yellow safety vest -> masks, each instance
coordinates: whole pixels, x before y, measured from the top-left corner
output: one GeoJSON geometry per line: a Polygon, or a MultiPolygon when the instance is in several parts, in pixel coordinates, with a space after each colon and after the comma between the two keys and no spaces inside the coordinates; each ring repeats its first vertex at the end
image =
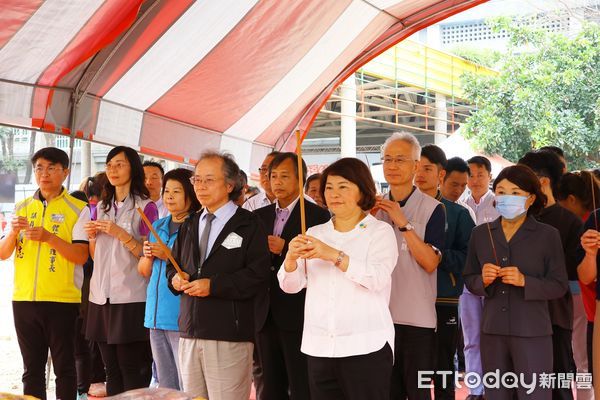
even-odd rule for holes
{"type": "MultiPolygon", "coordinates": [[[[81,294],[80,287],[83,274],[82,267],[77,265],[63,257],[60,253],[45,243],[25,239],[22,231],[18,236],[14,260],[15,266],[13,301],[42,301],[72,303],[81,303],[81,294]]],[[[49,201],[41,200],[39,194],[39,190],[32,196],[18,203],[15,209],[15,215],[27,217],[30,227],[43,227],[67,242],[72,243],[72,235],[73,229],[86,203],[69,195],[64,188],[62,193],[57,197],[49,201]]]]}

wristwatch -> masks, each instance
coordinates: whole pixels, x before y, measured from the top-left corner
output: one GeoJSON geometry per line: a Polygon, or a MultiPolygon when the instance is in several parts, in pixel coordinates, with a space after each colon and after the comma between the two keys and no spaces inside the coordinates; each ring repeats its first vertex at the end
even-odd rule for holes
{"type": "Polygon", "coordinates": [[[334,264],[335,267],[339,267],[341,264],[343,260],[346,255],[343,251],[339,251],[338,256],[334,264]]]}
{"type": "Polygon", "coordinates": [[[398,227],[399,231],[402,232],[412,231],[414,230],[414,226],[409,222],[407,224],[402,227],[398,227]]]}

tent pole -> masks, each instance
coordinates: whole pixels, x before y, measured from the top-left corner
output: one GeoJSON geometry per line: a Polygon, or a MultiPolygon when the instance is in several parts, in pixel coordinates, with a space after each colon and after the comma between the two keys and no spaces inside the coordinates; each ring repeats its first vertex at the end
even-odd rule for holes
{"type": "Polygon", "coordinates": [[[70,191],[71,178],[73,175],[73,161],[74,147],[74,143],[76,132],[76,127],[75,127],[78,104],[76,100],[76,95],[75,91],[72,95],[72,105],[70,119],[70,129],[69,152],[69,166],[70,172],[67,178],[67,191],[70,191]]]}

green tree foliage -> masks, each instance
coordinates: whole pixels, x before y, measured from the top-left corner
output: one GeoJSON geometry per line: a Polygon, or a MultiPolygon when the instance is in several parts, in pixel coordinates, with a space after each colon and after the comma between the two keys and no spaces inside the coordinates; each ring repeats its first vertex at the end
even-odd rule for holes
{"type": "Polygon", "coordinates": [[[527,151],[547,145],[555,145],[563,148],[567,154],[570,169],[598,166],[600,158],[600,27],[594,24],[586,25],[575,38],[531,28],[503,19],[491,22],[495,31],[506,30],[511,37],[507,52],[496,66],[499,74],[495,76],[480,76],[469,74],[463,76],[463,87],[467,97],[475,103],[478,109],[462,126],[466,138],[474,138],[477,147],[489,154],[498,154],[515,162],[527,151]]]}
{"type": "Polygon", "coordinates": [[[0,161],[0,173],[15,173],[22,165],[22,161],[15,160],[14,155],[14,147],[15,129],[8,127],[0,126],[0,152],[1,156],[0,161]]]}
{"type": "Polygon", "coordinates": [[[494,50],[479,48],[475,48],[468,46],[458,46],[453,48],[450,52],[455,55],[480,65],[490,68],[496,68],[501,62],[504,55],[502,52],[494,50]]]}

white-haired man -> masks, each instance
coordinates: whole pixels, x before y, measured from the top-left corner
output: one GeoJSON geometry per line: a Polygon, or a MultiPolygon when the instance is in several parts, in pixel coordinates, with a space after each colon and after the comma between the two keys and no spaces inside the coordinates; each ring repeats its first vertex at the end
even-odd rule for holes
{"type": "Polygon", "coordinates": [[[441,253],[439,249],[443,249],[445,232],[445,212],[442,204],[433,198],[421,192],[413,183],[421,152],[421,148],[417,139],[409,133],[395,133],[383,144],[382,155],[384,176],[390,187],[390,191],[376,205],[377,210],[376,217],[391,224],[395,229],[399,253],[398,261],[392,276],[392,284],[390,308],[395,327],[395,354],[391,385],[391,399],[431,399],[430,389],[419,386],[419,371],[434,371],[433,355],[436,323],[437,268],[441,260],[441,253]]]}

